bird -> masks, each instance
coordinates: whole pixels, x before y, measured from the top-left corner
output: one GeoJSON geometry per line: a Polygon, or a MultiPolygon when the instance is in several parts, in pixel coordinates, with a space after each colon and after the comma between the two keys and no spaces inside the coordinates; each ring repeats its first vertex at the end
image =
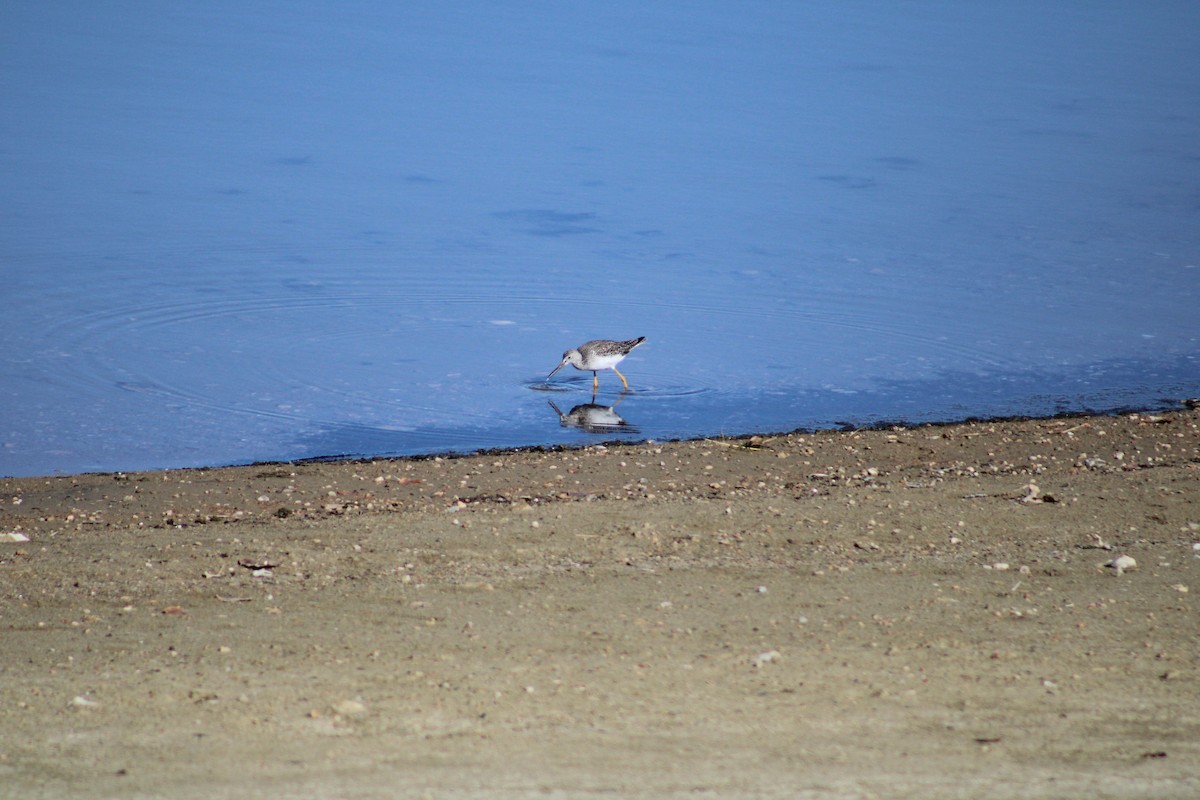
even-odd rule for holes
{"type": "Polygon", "coordinates": [[[569,364],[580,370],[593,371],[593,394],[598,390],[598,371],[604,369],[612,369],[621,380],[625,390],[629,390],[628,382],[616,367],[633,349],[645,341],[645,336],[623,341],[605,340],[591,340],[576,348],[564,351],[561,363],[548,375],[547,381],[563,367],[569,364]]]}

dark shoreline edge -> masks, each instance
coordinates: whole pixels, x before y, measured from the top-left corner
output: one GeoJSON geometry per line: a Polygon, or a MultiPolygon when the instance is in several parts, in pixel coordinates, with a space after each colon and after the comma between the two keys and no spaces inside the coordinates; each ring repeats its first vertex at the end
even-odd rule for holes
{"type": "Polygon", "coordinates": [[[253,467],[290,466],[307,466],[327,464],[357,464],[379,462],[422,462],[436,459],[457,460],[475,457],[488,457],[580,451],[595,447],[618,448],[698,442],[716,439],[726,442],[738,442],[792,435],[809,435],[821,433],[850,433],[867,431],[933,429],[964,425],[995,424],[1090,418],[1113,418],[1135,414],[1160,413],[1177,413],[1200,408],[1200,398],[1162,399],[1159,403],[1100,410],[1088,409],[1062,412],[1049,415],[1016,415],[974,416],[934,421],[911,422],[900,419],[885,419],[862,423],[847,421],[832,427],[800,427],[789,430],[666,439],[645,438],[633,439],[603,439],[575,444],[534,445],[472,450],[445,450],[412,454],[392,454],[382,453],[370,455],[348,453],[292,459],[236,462],[198,466],[165,467],[127,470],[105,470],[12,476],[0,476],[0,482],[22,480],[177,472],[196,472],[253,467]]]}

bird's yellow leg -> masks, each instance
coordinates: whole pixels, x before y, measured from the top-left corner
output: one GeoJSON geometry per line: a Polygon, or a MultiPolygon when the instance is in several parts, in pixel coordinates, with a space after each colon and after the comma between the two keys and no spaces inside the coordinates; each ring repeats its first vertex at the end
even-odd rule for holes
{"type": "Polygon", "coordinates": [[[628,391],[629,387],[627,382],[624,376],[614,367],[613,370],[618,376],[621,380],[623,384],[626,391],[628,391]]]}
{"type": "Polygon", "coordinates": [[[593,375],[594,378],[593,383],[593,395],[598,391],[598,375],[594,370],[593,375]]]}

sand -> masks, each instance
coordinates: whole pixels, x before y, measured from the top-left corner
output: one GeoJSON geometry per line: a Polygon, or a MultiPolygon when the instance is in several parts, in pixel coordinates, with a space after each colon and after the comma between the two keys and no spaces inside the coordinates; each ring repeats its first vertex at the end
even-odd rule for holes
{"type": "Polygon", "coordinates": [[[1184,411],[481,455],[462,457],[0,480],[0,798],[680,797],[895,798],[1200,797],[1200,412],[1184,411]],[[1137,561],[1130,569],[1108,566],[1121,555],[1137,561]]]}

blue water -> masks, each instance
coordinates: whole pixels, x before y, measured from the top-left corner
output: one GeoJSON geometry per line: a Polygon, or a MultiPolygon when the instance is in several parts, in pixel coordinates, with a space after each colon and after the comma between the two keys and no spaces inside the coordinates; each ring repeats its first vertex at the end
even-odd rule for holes
{"type": "Polygon", "coordinates": [[[1161,406],[1200,394],[1200,11],[1196,2],[827,2],[799,3],[3,3],[0,20],[0,476],[211,465],[347,455],[404,454],[629,438],[660,439],[872,423],[1161,406]],[[590,374],[567,369],[545,382],[564,350],[589,339],[648,337],[621,367],[634,391],[606,372],[593,402],[590,374]]]}

